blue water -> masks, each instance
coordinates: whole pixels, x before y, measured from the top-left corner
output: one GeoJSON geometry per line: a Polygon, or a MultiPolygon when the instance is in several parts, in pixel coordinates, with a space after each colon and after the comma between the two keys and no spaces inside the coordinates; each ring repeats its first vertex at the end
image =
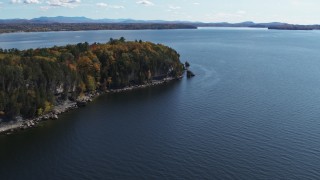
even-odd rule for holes
{"type": "Polygon", "coordinates": [[[209,29],[187,30],[104,31],[29,33],[0,34],[0,48],[16,48],[20,49],[46,47],[84,42],[107,42],[110,37],[115,38],[124,37],[128,40],[140,39],[168,45],[180,52],[182,62],[188,60],[196,77],[175,82],[162,86],[102,96],[88,106],[62,115],[59,120],[46,122],[39,127],[12,135],[0,137],[0,179],[7,179],[319,179],[320,173],[320,31],[277,31],[262,29],[244,29],[210,28],[209,29]]]}

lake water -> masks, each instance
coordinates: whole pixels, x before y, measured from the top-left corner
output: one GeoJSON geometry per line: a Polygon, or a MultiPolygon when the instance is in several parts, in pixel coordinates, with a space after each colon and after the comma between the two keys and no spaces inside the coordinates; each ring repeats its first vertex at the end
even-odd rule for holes
{"type": "Polygon", "coordinates": [[[181,55],[181,60],[190,62],[192,71],[198,76],[191,79],[186,79],[161,86],[116,94],[103,95],[86,107],[64,114],[56,121],[49,121],[36,128],[8,136],[0,136],[0,179],[159,179],[319,179],[320,172],[320,31],[277,31],[262,29],[205,28],[196,30],[164,30],[60,32],[0,34],[0,47],[25,49],[82,42],[105,42],[112,38],[124,37],[128,40],[140,39],[165,44],[177,50],[181,55]]]}

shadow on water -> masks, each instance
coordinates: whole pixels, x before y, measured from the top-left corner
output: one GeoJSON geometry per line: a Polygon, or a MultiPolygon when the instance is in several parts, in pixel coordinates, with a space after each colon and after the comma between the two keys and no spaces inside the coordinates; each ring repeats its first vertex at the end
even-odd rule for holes
{"type": "MultiPolygon", "coordinates": [[[[183,80],[170,82],[166,84],[149,87],[142,89],[137,89],[130,91],[117,93],[113,93],[102,95],[86,106],[86,107],[67,112],[61,115],[57,121],[47,121],[40,123],[39,127],[23,131],[7,136],[4,135],[0,136],[0,173],[12,169],[24,169],[32,164],[32,166],[39,165],[40,168],[45,162],[40,161],[55,155],[67,150],[63,147],[65,147],[67,143],[74,141],[78,142],[77,137],[83,128],[90,134],[95,134],[95,127],[101,120],[101,116],[106,116],[108,120],[112,120],[112,113],[117,112],[113,115],[117,117],[116,113],[126,112],[128,107],[129,108],[133,106],[137,107],[145,103],[155,103],[164,97],[169,95],[176,96],[170,92],[174,89],[178,89],[183,80]],[[53,154],[46,154],[54,149],[55,149],[53,154]],[[99,117],[95,119],[92,115],[98,115],[99,117]],[[80,117],[86,117],[84,119],[80,117]],[[34,158],[40,158],[37,160],[34,158]],[[82,122],[84,126],[81,125],[82,122]]],[[[28,173],[27,170],[19,172],[21,174],[28,173]]],[[[50,164],[55,162],[49,162],[50,164]]]]}

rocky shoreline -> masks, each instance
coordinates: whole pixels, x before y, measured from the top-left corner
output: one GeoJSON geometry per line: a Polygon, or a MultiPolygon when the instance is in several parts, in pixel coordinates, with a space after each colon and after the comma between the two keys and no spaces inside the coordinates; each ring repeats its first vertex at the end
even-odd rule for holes
{"type": "Polygon", "coordinates": [[[94,99],[102,94],[111,93],[116,93],[134,90],[136,89],[140,89],[149,87],[159,85],[175,80],[179,80],[183,77],[182,76],[174,78],[172,77],[165,78],[161,80],[154,80],[151,82],[142,85],[138,85],[130,86],[119,89],[113,89],[105,91],[97,91],[85,94],[86,95],[80,98],[79,98],[75,101],[67,100],[62,103],[55,106],[52,111],[44,115],[40,116],[30,119],[24,119],[20,117],[16,119],[16,121],[5,122],[1,123],[0,121],[0,135],[4,134],[8,135],[18,131],[25,130],[30,128],[37,127],[40,122],[50,120],[57,120],[59,115],[65,112],[67,112],[84,106],[88,103],[93,101],[94,99]]]}

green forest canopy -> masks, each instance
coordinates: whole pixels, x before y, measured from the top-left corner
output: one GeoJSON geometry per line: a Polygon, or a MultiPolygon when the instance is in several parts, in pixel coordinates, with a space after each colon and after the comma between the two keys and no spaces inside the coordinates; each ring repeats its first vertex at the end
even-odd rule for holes
{"type": "Polygon", "coordinates": [[[6,50],[0,49],[0,118],[11,119],[19,115],[25,118],[29,118],[44,114],[51,111],[54,105],[69,98],[73,100],[87,92],[98,90],[104,90],[112,88],[119,88],[131,85],[143,84],[151,80],[156,77],[177,77],[181,75],[183,71],[183,66],[179,59],[179,54],[173,49],[163,45],[140,41],[128,42],[127,43],[123,37],[119,39],[112,39],[106,44],[95,43],[90,45],[87,42],[74,45],[68,45],[60,47],[45,48],[22,50],[12,49],[6,50]]]}

